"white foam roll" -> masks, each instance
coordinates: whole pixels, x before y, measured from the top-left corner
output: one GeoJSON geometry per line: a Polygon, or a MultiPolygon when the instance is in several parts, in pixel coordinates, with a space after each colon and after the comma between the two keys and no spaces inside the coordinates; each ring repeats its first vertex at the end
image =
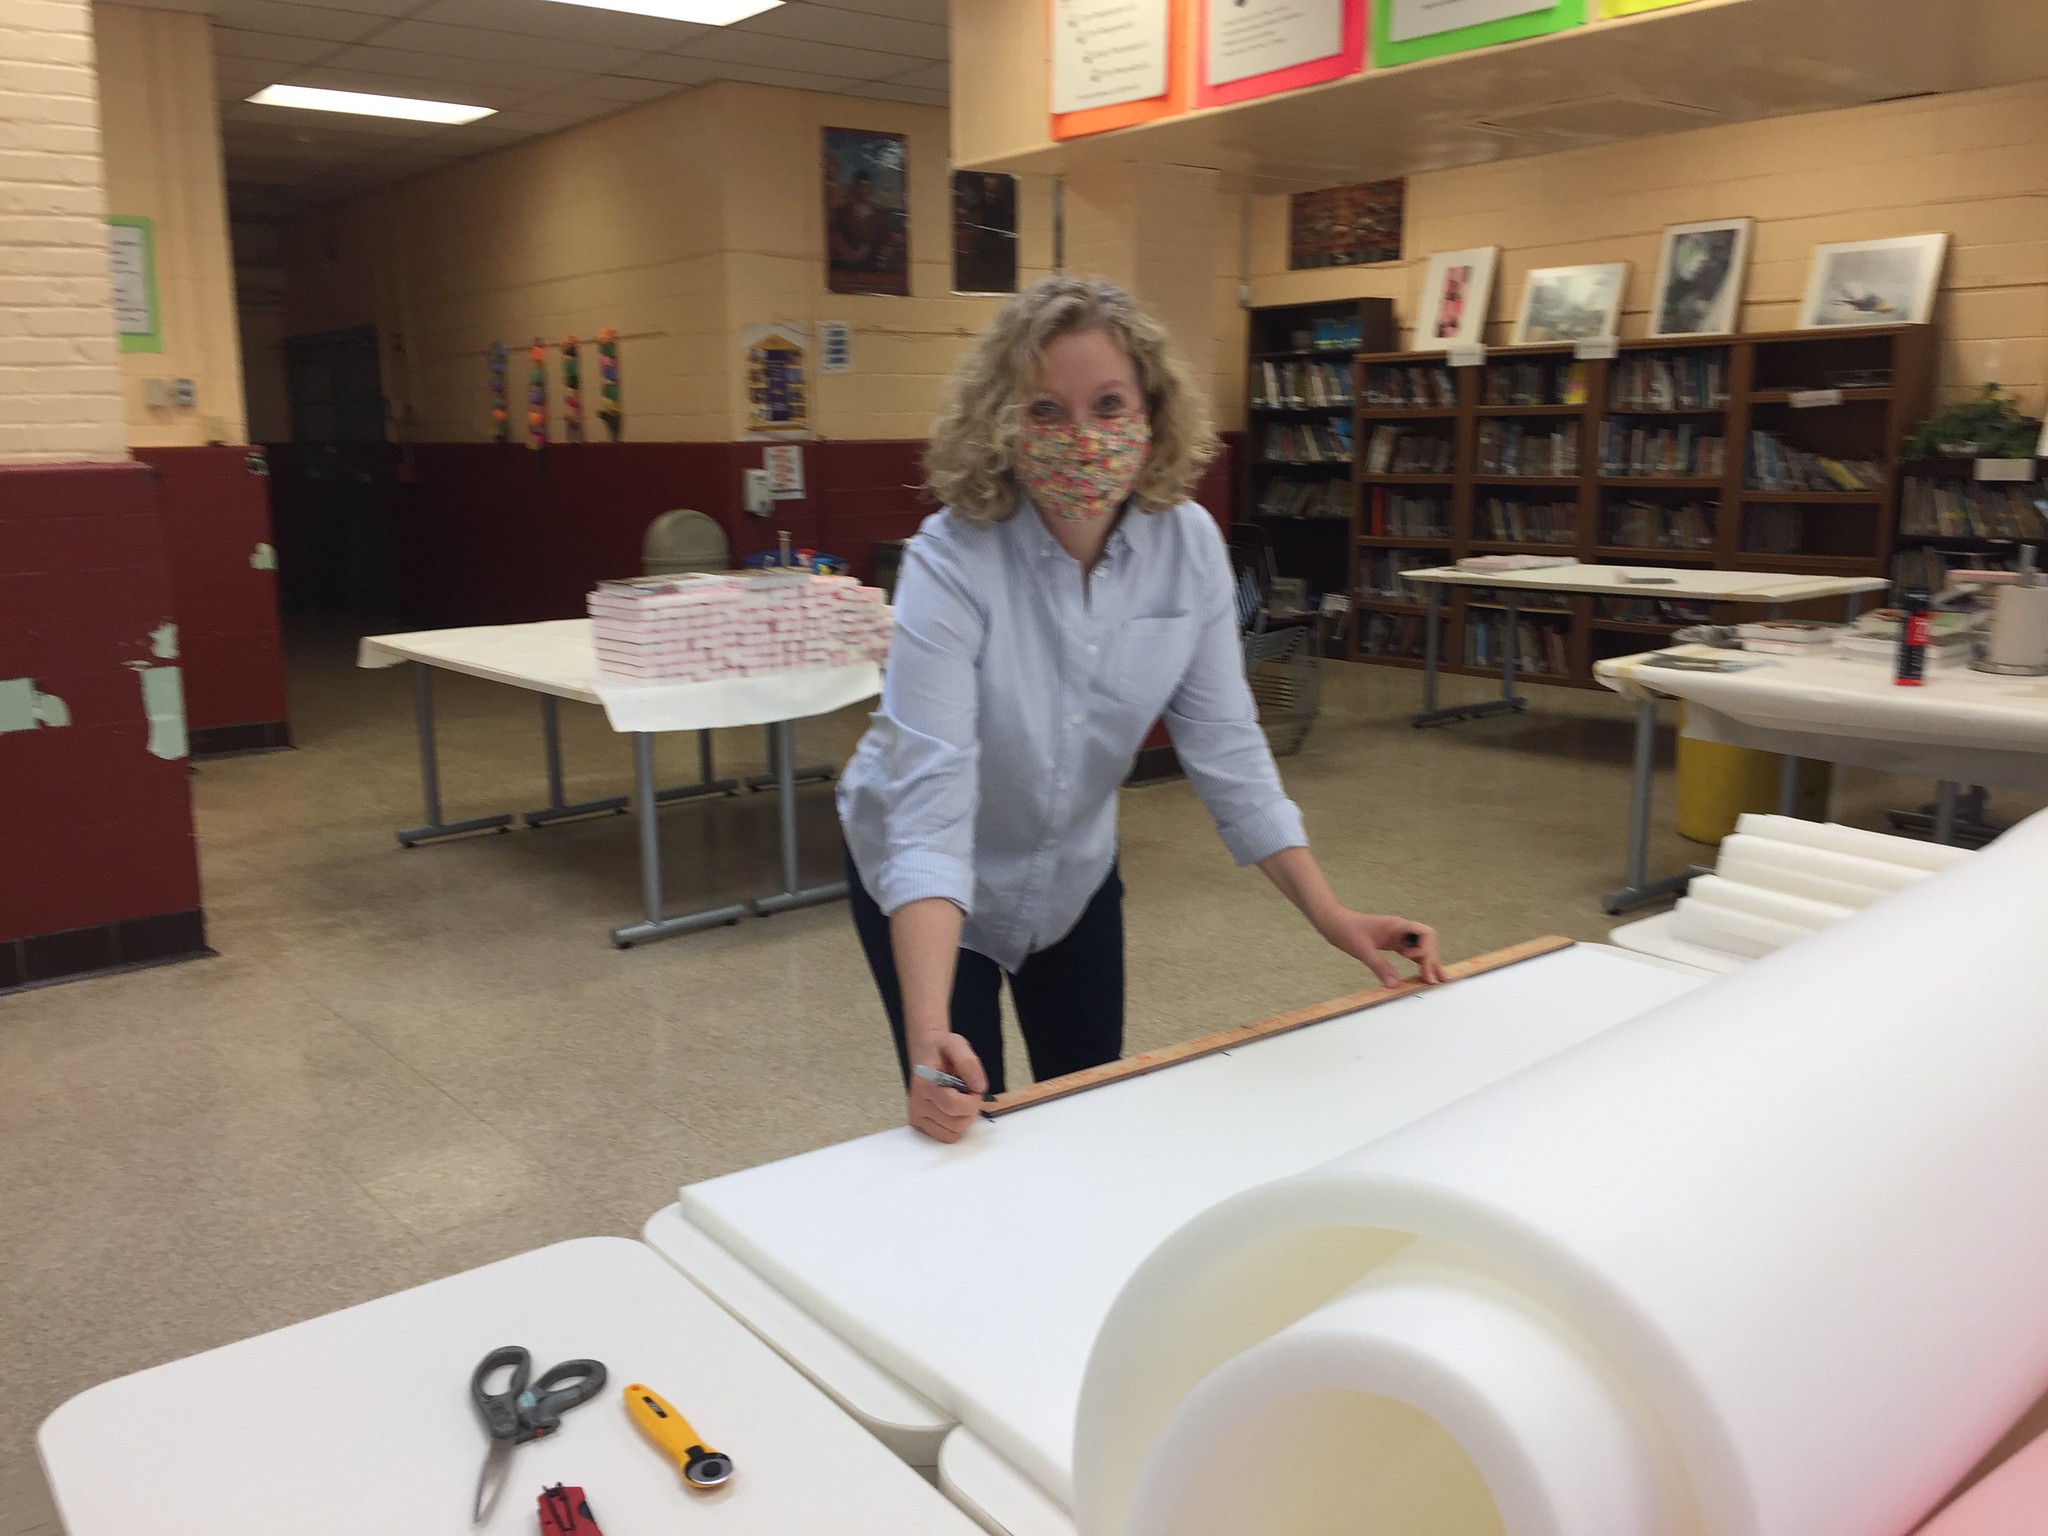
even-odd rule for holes
{"type": "Polygon", "coordinates": [[[1997,593],[1986,660],[2001,666],[2040,667],[2048,657],[2048,586],[2007,585],[1997,593]]]}
{"type": "Polygon", "coordinates": [[[1674,936],[1686,942],[1732,954],[1761,958],[1812,934],[1813,930],[1727,907],[1719,906],[1688,896],[1680,899],[1674,908],[1672,929],[1674,936]]]}
{"type": "Polygon", "coordinates": [[[1902,890],[1927,877],[1929,870],[1736,832],[1723,842],[1718,867],[1725,868],[1729,854],[1781,868],[1814,875],[1885,892],[1902,890]]]}
{"type": "MultiPolygon", "coordinates": [[[[1123,1536],[1150,1516],[1134,1504],[1149,1458],[1210,1374],[1367,1279],[1415,1236],[1439,1242],[1476,1288],[1498,1282],[1612,1387],[1658,1475],[1658,1504],[1636,1536],[1895,1536],[1914,1527],[2048,1385],[2048,1225],[2039,1218],[2048,1172],[2048,1013],[2036,972],[2048,931],[2039,892],[2048,854],[2047,814],[1933,879],[1322,1166],[1224,1201],[1179,1230],[1138,1269],[1110,1312],[1090,1358],[1075,1435],[1075,1513],[1083,1536],[1123,1536]],[[1968,955],[1968,965],[1929,966],[1926,955],[1968,955]]],[[[1493,1497],[1491,1508],[1415,1528],[1432,1536],[1535,1536],[1524,1512],[1493,1497]]],[[[1525,1385],[1468,1377],[1490,1418],[1539,1453],[1515,1406],[1525,1385]]],[[[1262,1530],[1299,1530],[1289,1511],[1315,1508],[1322,1489],[1274,1484],[1262,1530]]],[[[1630,1473],[1611,1471],[1594,1519],[1622,1522],[1637,1495],[1630,1473]]],[[[1478,1466],[1486,1452],[1459,1417],[1422,1410],[1478,1466]]],[[[1405,1442],[1395,1435],[1356,1447],[1365,1458],[1398,1459],[1405,1442]]],[[[1598,1411],[1581,1402],[1562,1413],[1598,1434],[1598,1411]]],[[[1416,1321],[1374,1325],[1421,1340],[1416,1321]]],[[[1380,1526],[1361,1508],[1351,1530],[1380,1526]]]]}
{"type": "Polygon", "coordinates": [[[1829,823],[1768,814],[1745,813],[1738,817],[1737,832],[1937,872],[1969,856],[1969,850],[1829,823]]]}
{"type": "Polygon", "coordinates": [[[1749,886],[1718,875],[1699,876],[1689,883],[1687,894],[1692,900],[1711,906],[1735,910],[1812,931],[1831,926],[1853,914],[1849,906],[1816,901],[1766,888],[1749,886]]]}
{"type": "Polygon", "coordinates": [[[1788,863],[1779,863],[1726,846],[1733,838],[1725,840],[1717,863],[1717,874],[1755,889],[1769,889],[1858,910],[1890,894],[1890,889],[1861,885],[1823,876],[1788,863]]]}

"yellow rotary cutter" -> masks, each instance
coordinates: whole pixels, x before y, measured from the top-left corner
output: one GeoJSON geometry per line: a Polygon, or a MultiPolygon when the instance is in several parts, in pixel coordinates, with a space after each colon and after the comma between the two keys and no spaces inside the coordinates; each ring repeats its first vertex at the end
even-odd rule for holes
{"type": "Polygon", "coordinates": [[[721,1486],[731,1479],[735,1470],[731,1458],[707,1446],[692,1427],[665,1398],[646,1385],[635,1383],[623,1388],[628,1414],[659,1450],[676,1463],[690,1487],[709,1490],[721,1486]]]}

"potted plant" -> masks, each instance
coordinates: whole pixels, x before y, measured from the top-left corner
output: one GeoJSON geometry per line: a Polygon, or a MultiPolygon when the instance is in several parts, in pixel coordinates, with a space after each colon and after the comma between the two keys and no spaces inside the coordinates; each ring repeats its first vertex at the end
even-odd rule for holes
{"type": "Polygon", "coordinates": [[[1905,442],[1905,457],[1910,460],[1945,458],[2034,459],[2041,436],[2041,422],[2022,415],[2015,400],[1994,383],[1982,385],[1976,394],[1922,423],[1905,442]]]}

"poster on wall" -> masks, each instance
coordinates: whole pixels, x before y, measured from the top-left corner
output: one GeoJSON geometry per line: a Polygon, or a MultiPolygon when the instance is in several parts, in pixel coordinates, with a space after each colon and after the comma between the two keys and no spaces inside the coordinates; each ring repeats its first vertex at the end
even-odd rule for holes
{"type": "Polygon", "coordinates": [[[1588,0],[1382,0],[1372,7],[1372,64],[1385,67],[1540,35],[1584,24],[1588,0]]]}
{"type": "Polygon", "coordinates": [[[1289,268],[1295,270],[1395,262],[1402,259],[1406,180],[1398,178],[1291,195],[1289,206],[1289,268]]]}
{"type": "Polygon", "coordinates": [[[806,496],[802,448],[794,444],[765,446],[762,451],[763,467],[767,474],[769,493],[773,501],[803,500],[806,496]]]}
{"type": "Polygon", "coordinates": [[[806,371],[808,328],[800,325],[773,324],[744,326],[741,333],[747,392],[746,433],[751,438],[781,441],[810,435],[809,402],[806,371]]]}
{"type": "Polygon", "coordinates": [[[1009,174],[954,170],[952,176],[953,263],[952,290],[960,294],[1011,294],[1017,290],[1018,256],[1017,180],[1009,174]]]}
{"type": "Polygon", "coordinates": [[[1537,269],[1527,275],[1522,306],[1514,334],[1514,345],[1533,345],[1614,337],[1630,267],[1626,262],[1537,269]]]}
{"type": "Polygon", "coordinates": [[[1940,233],[1817,246],[1798,323],[1802,329],[1927,323],[1931,316],[1949,236],[1940,233]]]}
{"type": "Polygon", "coordinates": [[[822,131],[828,284],[832,293],[908,296],[907,151],[904,135],[827,127],[822,131]]]}
{"type": "Polygon", "coordinates": [[[1601,0],[1601,13],[1603,17],[1612,18],[1635,15],[1691,3],[1693,0],[1601,0]]]}
{"type": "Polygon", "coordinates": [[[1196,99],[1199,106],[1223,105],[1338,79],[1364,67],[1366,0],[1195,0],[1199,12],[1201,77],[1196,99]]]}
{"type": "Polygon", "coordinates": [[[157,352],[163,351],[153,253],[153,221],[145,216],[112,216],[106,221],[113,305],[119,349],[124,353],[157,352]]]}
{"type": "Polygon", "coordinates": [[[1499,247],[1481,247],[1433,254],[1427,266],[1418,305],[1414,346],[1417,351],[1442,349],[1484,341],[1499,247]]]}
{"type": "Polygon", "coordinates": [[[1047,0],[1050,53],[1050,133],[1057,140],[1114,130],[1187,110],[1190,73],[1185,57],[1186,0],[1047,0]]]}
{"type": "Polygon", "coordinates": [[[1736,328],[1752,224],[1748,218],[1669,226],[1664,233],[1650,327],[1652,337],[1733,333],[1736,328]]]}

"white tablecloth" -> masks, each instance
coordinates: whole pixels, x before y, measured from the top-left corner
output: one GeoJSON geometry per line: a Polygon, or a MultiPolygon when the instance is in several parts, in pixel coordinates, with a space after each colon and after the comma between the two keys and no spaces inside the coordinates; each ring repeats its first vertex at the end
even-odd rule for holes
{"type": "Polygon", "coordinates": [[[1404,580],[1423,585],[1486,587],[1569,594],[1593,594],[1624,598],[1697,600],[1781,604],[1880,591],[1891,585],[1885,578],[1843,577],[1685,567],[1576,565],[1512,571],[1468,571],[1452,566],[1402,572],[1404,580]],[[1654,584],[1625,580],[1628,576],[1658,578],[1654,584]]]}
{"type": "MultiPolygon", "coordinates": [[[[1837,762],[1905,775],[2048,794],[2048,678],[1996,676],[1965,669],[1930,671],[1923,688],[1899,688],[1887,666],[1833,657],[1758,657],[1765,664],[1734,673],[1689,672],[1645,666],[1646,654],[1599,662],[1595,676],[1615,691],[1640,695],[1643,690],[1686,701],[1688,736],[1787,755],[1837,762]]],[[[1680,653],[1724,656],[1728,653],[1681,646],[1680,653]]]]}
{"type": "Polygon", "coordinates": [[[471,627],[365,637],[359,647],[358,666],[375,669],[413,661],[571,700],[602,705],[612,729],[621,732],[666,732],[762,725],[830,713],[880,693],[881,669],[872,663],[764,674],[700,683],[635,683],[602,676],[598,668],[588,618],[509,625],[471,627]]]}

